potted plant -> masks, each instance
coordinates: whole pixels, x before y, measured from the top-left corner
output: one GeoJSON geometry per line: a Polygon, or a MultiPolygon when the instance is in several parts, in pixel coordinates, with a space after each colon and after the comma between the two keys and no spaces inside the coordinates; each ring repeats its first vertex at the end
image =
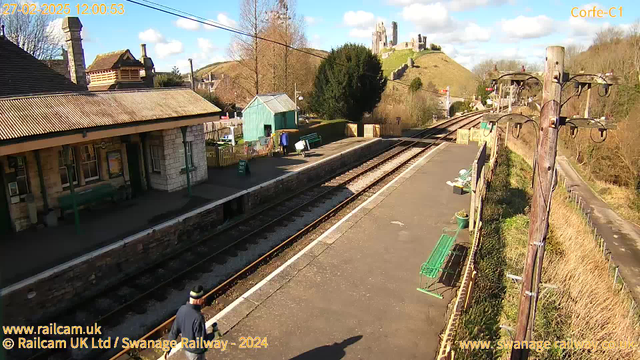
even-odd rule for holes
{"type": "Polygon", "coordinates": [[[455,213],[455,215],[457,222],[459,228],[464,229],[468,227],[469,223],[469,216],[465,210],[464,209],[455,213]]]}

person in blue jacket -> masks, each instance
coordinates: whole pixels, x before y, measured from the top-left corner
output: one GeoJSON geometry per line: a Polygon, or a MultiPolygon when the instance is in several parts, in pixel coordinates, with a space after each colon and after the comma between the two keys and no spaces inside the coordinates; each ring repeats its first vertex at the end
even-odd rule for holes
{"type": "Polygon", "coordinates": [[[288,140],[288,133],[283,131],[280,136],[280,144],[283,155],[287,155],[288,153],[288,149],[287,149],[289,141],[288,140]]]}

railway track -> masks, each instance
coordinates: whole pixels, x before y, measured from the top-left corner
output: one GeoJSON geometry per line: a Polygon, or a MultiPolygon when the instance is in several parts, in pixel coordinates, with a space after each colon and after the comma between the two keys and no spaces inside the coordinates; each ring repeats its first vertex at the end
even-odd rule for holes
{"type": "MultiPolygon", "coordinates": [[[[354,201],[363,201],[375,192],[392,175],[413,162],[435,143],[426,143],[420,140],[430,137],[439,137],[435,142],[441,142],[452,135],[456,129],[473,126],[480,122],[478,113],[450,119],[414,135],[415,140],[404,140],[377,154],[372,158],[339,175],[322,180],[281,200],[220,229],[210,236],[179,251],[155,265],[143,270],[56,318],[54,322],[60,325],[99,324],[103,327],[102,338],[128,335],[135,339],[146,332],[142,339],[159,338],[171,325],[173,317],[148,332],[161,319],[171,317],[176,307],[166,305],[173,302],[184,303],[184,290],[189,283],[207,276],[212,289],[206,296],[208,304],[285,248],[329,219],[354,201]],[[280,241],[266,241],[277,237],[280,241]],[[219,271],[226,267],[229,271],[219,271]]],[[[117,350],[86,350],[44,351],[36,353],[10,353],[10,358],[23,359],[111,358],[115,359],[125,355],[126,350],[114,355],[117,350]]]]}

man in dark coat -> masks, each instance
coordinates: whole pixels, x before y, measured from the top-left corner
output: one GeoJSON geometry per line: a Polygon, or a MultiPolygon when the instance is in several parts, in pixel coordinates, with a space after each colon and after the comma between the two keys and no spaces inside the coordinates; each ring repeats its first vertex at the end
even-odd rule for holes
{"type": "MultiPolygon", "coordinates": [[[[213,340],[215,336],[214,333],[207,333],[206,328],[206,323],[204,317],[201,312],[201,308],[204,303],[204,290],[202,286],[198,285],[190,291],[190,298],[188,303],[180,307],[177,313],[176,318],[172,326],[169,336],[169,340],[176,340],[178,335],[180,334],[191,342],[195,342],[199,340],[200,345],[205,341],[213,340]]],[[[196,346],[194,347],[184,347],[186,357],[190,360],[205,360],[205,353],[208,349],[196,346]]],[[[165,359],[167,354],[165,352],[165,359]]]]}

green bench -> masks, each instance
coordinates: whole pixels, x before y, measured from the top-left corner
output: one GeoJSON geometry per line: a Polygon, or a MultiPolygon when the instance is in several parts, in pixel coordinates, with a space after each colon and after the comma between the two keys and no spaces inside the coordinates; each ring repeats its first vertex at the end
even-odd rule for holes
{"type": "MultiPolygon", "coordinates": [[[[75,193],[76,203],[78,207],[81,206],[101,202],[108,199],[114,202],[117,196],[117,189],[110,184],[103,184],[84,190],[76,190],[75,193]]],[[[63,215],[65,211],[73,209],[73,197],[69,194],[58,197],[58,205],[62,212],[63,215]]]]}
{"type": "Polygon", "coordinates": [[[312,134],[305,135],[300,137],[300,140],[309,142],[309,146],[314,143],[316,142],[320,142],[321,145],[322,143],[322,138],[316,133],[310,133],[312,134]]]}
{"type": "Polygon", "coordinates": [[[422,264],[420,271],[420,284],[417,290],[442,299],[442,295],[430,289],[437,281],[441,272],[453,273],[451,271],[444,268],[446,260],[451,253],[458,254],[460,253],[454,252],[452,250],[461,227],[458,227],[453,235],[450,235],[445,232],[451,232],[454,230],[449,230],[443,229],[444,233],[442,234],[433,250],[429,256],[426,262],[422,264]],[[422,286],[423,277],[433,280],[429,285],[422,286]]]}

